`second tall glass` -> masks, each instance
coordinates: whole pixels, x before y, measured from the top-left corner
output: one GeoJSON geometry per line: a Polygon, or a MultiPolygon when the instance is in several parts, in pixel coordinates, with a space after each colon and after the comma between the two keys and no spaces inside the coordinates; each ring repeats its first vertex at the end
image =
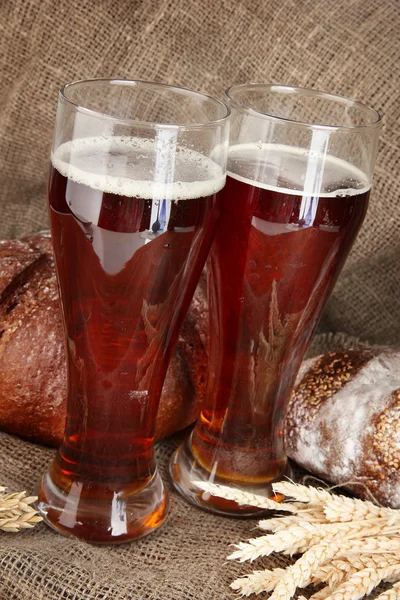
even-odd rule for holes
{"type": "Polygon", "coordinates": [[[250,514],[256,510],[211,496],[196,486],[196,481],[211,481],[233,485],[245,491],[271,493],[271,482],[283,476],[287,468],[284,440],[284,420],[290,393],[309,341],[362,223],[367,209],[380,125],[379,115],[372,109],[349,99],[311,90],[260,84],[237,85],[227,90],[232,114],[227,184],[223,196],[222,216],[209,261],[210,355],[208,388],[200,418],[191,436],[172,458],[171,471],[176,487],[193,503],[214,511],[233,515],[250,514]]]}
{"type": "Polygon", "coordinates": [[[155,530],[164,521],[169,503],[154,461],[154,429],[158,403],[171,352],[213,240],[225,178],[228,144],[229,110],[226,105],[203,94],[167,86],[136,81],[94,80],[71,83],[60,92],[48,194],[51,227],[65,328],[68,371],[68,399],[66,429],[62,446],[40,483],[38,507],[48,524],[61,531],[95,543],[116,543],[130,540],[155,530]]]}

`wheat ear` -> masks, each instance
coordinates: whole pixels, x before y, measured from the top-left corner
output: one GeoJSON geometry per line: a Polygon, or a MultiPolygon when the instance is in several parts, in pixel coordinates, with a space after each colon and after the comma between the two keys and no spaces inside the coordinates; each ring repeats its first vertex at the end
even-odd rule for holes
{"type": "Polygon", "coordinates": [[[7,532],[17,532],[23,529],[33,528],[36,523],[42,521],[42,517],[40,517],[35,509],[31,505],[37,498],[33,496],[31,497],[26,497],[26,492],[14,493],[5,494],[6,488],[0,486],[0,530],[7,532]]]}
{"type": "Polygon", "coordinates": [[[326,517],[329,521],[340,522],[363,519],[367,520],[379,518],[382,518],[394,523],[399,521],[399,516],[397,511],[392,509],[377,506],[370,502],[342,496],[331,496],[324,504],[323,509],[326,517]]]}
{"type": "Polygon", "coordinates": [[[309,547],[325,541],[332,541],[343,538],[355,540],[359,538],[374,537],[395,534],[397,529],[393,526],[387,528],[386,523],[365,528],[365,521],[356,522],[322,525],[300,521],[298,525],[293,525],[275,533],[251,539],[246,542],[242,542],[236,546],[237,550],[230,555],[227,559],[237,559],[241,562],[248,560],[253,561],[260,556],[267,556],[274,552],[283,552],[290,555],[305,551],[309,547]]]}
{"type": "MultiPolygon", "coordinates": [[[[312,579],[312,573],[320,567],[320,565],[349,549],[352,544],[344,544],[340,541],[333,543],[326,541],[311,548],[304,553],[302,557],[297,560],[295,564],[287,568],[284,575],[278,582],[275,587],[274,592],[270,595],[270,600],[290,600],[295,593],[297,588],[307,587],[312,579]]],[[[328,595],[323,591],[318,593],[313,597],[322,598],[329,598],[331,600],[357,600],[367,594],[386,577],[392,577],[399,573],[398,564],[384,569],[376,570],[369,568],[354,574],[334,592],[328,595]]]]}
{"type": "Polygon", "coordinates": [[[245,504],[289,512],[289,515],[260,521],[258,527],[274,533],[239,543],[234,552],[227,558],[241,561],[250,560],[276,552],[285,554],[304,553],[294,564],[286,568],[254,572],[233,582],[231,587],[245,596],[261,592],[272,592],[269,600],[290,600],[299,588],[303,588],[311,584],[328,584],[311,596],[310,600],[358,600],[371,592],[381,581],[396,582],[388,591],[380,595],[377,600],[400,600],[400,543],[400,511],[379,507],[372,503],[340,496],[332,496],[328,491],[285,482],[273,483],[274,492],[284,495],[289,500],[280,504],[262,496],[247,494],[229,487],[203,483],[198,486],[213,494],[245,504]]]}
{"type": "Polygon", "coordinates": [[[381,517],[391,519],[398,519],[398,516],[394,510],[377,506],[371,502],[332,494],[328,491],[320,488],[315,488],[288,482],[277,482],[272,485],[274,492],[279,493],[292,498],[299,502],[306,502],[318,504],[322,504],[326,518],[335,522],[340,521],[358,519],[367,519],[381,517]]]}
{"type": "Polygon", "coordinates": [[[281,568],[277,568],[272,570],[258,571],[253,571],[253,573],[237,579],[230,584],[230,587],[234,590],[240,592],[242,596],[250,596],[251,594],[255,594],[272,591],[285,572],[285,570],[281,568]]]}
{"type": "Polygon", "coordinates": [[[329,585],[326,585],[326,586],[322,588],[310,596],[309,600],[325,600],[332,592],[332,591],[329,585]]]}
{"type": "Polygon", "coordinates": [[[375,600],[399,600],[400,598],[400,582],[397,582],[390,588],[376,597],[375,600]]]}
{"type": "Polygon", "coordinates": [[[276,532],[287,528],[293,525],[302,525],[305,523],[326,524],[331,523],[326,520],[323,511],[318,509],[318,507],[311,507],[315,510],[301,510],[301,514],[291,515],[273,518],[267,518],[259,521],[258,526],[264,530],[276,532]]]}
{"type": "Polygon", "coordinates": [[[298,507],[294,506],[293,503],[280,503],[263,496],[241,491],[227,486],[223,486],[219,484],[214,484],[209,482],[195,481],[194,484],[195,485],[206,493],[233,501],[240,505],[249,505],[251,506],[269,510],[277,510],[295,513],[298,511],[298,507]]]}
{"type": "Polygon", "coordinates": [[[283,577],[278,582],[273,592],[270,597],[270,600],[288,600],[293,597],[297,588],[302,588],[307,586],[311,581],[312,573],[322,564],[333,557],[340,552],[340,547],[336,544],[329,542],[325,542],[312,547],[308,550],[292,565],[287,568],[283,577]]]}
{"type": "MultiPolygon", "coordinates": [[[[380,569],[393,565],[400,564],[399,557],[395,555],[373,555],[369,556],[348,554],[345,558],[334,559],[329,564],[321,565],[317,572],[313,574],[312,582],[316,584],[327,582],[328,596],[333,589],[356,572],[367,568],[380,569]]],[[[318,591],[318,599],[321,595],[318,591]]]]}
{"type": "Polygon", "coordinates": [[[333,592],[328,596],[329,600],[358,600],[371,592],[382,580],[390,578],[398,579],[400,572],[400,565],[394,565],[383,569],[366,568],[353,574],[333,592]]]}

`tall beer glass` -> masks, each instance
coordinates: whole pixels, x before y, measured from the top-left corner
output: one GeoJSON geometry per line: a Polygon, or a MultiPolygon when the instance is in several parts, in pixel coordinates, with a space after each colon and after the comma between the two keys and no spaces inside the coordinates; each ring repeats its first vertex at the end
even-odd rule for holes
{"type": "Polygon", "coordinates": [[[61,531],[95,543],[119,543],[153,532],[163,521],[167,513],[167,497],[155,464],[153,443],[156,412],[169,358],[213,239],[221,201],[220,193],[225,183],[228,144],[229,108],[223,103],[200,93],[153,83],[116,80],[88,80],[65,85],[60,93],[48,191],[52,235],[65,328],[68,369],[68,403],[65,436],[61,448],[40,482],[38,507],[48,524],[61,531]]]}
{"type": "Polygon", "coordinates": [[[380,125],[379,115],[372,109],[349,99],[311,90],[262,84],[232,86],[227,93],[232,112],[227,184],[224,192],[220,224],[209,261],[210,356],[208,389],[200,419],[191,436],[172,459],[171,471],[176,487],[192,502],[214,511],[230,514],[250,514],[253,510],[211,496],[194,485],[196,480],[218,482],[256,493],[271,494],[271,482],[282,477],[288,467],[284,446],[284,419],[291,390],[311,336],[363,221],[367,208],[380,125]]]}

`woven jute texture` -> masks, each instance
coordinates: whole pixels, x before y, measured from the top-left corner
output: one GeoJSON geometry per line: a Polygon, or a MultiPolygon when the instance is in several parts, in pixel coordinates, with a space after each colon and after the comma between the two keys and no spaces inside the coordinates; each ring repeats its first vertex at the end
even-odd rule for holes
{"type": "MultiPolygon", "coordinates": [[[[213,516],[189,505],[173,490],[168,474],[169,457],[182,439],[182,434],[157,445],[157,462],[171,499],[170,516],[159,531],[141,540],[126,545],[102,547],[94,546],[60,535],[41,523],[35,529],[16,534],[0,534],[0,600],[231,600],[233,596],[228,584],[234,579],[248,572],[250,566],[226,560],[232,544],[255,536],[255,521],[213,516]]],[[[7,485],[11,491],[27,490],[32,491],[41,473],[46,469],[54,451],[0,432],[0,483],[7,485]]],[[[314,355],[326,350],[337,350],[364,346],[358,339],[341,334],[315,336],[308,355],[314,355]]],[[[289,564],[290,558],[279,555],[257,561],[252,568],[272,568],[289,564]]]]}
{"type": "MultiPolygon", "coordinates": [[[[377,343],[396,343],[400,339],[399,198],[400,194],[399,161],[400,10],[397,0],[220,0],[15,0],[0,0],[0,238],[15,237],[47,226],[45,191],[58,90],[64,82],[87,77],[143,78],[181,85],[220,96],[229,84],[253,80],[307,86],[352,96],[373,106],[382,113],[384,124],[370,209],[363,228],[321,322],[320,332],[341,331],[377,343]]],[[[243,565],[225,560],[230,544],[254,535],[254,521],[236,520],[209,515],[187,505],[171,489],[167,474],[167,461],[179,439],[162,442],[157,449],[159,467],[171,494],[171,516],[159,532],[141,541],[118,547],[94,547],[56,534],[41,524],[33,530],[17,534],[0,534],[0,600],[190,600],[224,600],[232,597],[228,582],[247,570],[243,565]]],[[[0,482],[13,490],[32,489],[52,456],[52,451],[0,433],[0,482]]],[[[315,337],[312,353],[358,345],[355,339],[327,334],[315,337]]],[[[256,564],[261,568],[285,565],[285,558],[273,557],[256,564]]]]}
{"type": "Polygon", "coordinates": [[[384,122],[376,170],[375,185],[367,218],[320,325],[320,331],[342,331],[380,343],[396,343],[400,338],[400,284],[399,173],[400,157],[399,140],[400,104],[398,97],[400,82],[400,8],[398,0],[224,0],[100,0],[0,0],[0,238],[14,237],[46,226],[45,189],[58,90],[62,84],[78,78],[99,77],[140,78],[178,84],[220,96],[229,84],[253,80],[307,86],[347,95],[368,103],[381,112],[384,122]]]}

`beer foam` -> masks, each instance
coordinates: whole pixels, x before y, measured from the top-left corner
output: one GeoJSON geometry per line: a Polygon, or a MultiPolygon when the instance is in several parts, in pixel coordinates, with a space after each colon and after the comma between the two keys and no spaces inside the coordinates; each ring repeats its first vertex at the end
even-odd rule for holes
{"type": "Polygon", "coordinates": [[[230,147],[228,165],[228,175],[237,180],[259,188],[291,195],[301,195],[325,197],[346,197],[365,193],[370,190],[370,184],[368,178],[364,172],[346,161],[330,155],[326,155],[310,152],[305,149],[278,144],[249,143],[230,147]],[[323,169],[319,168],[323,163],[323,169]]]}
{"type": "Polygon", "coordinates": [[[82,184],[95,190],[122,196],[149,199],[183,200],[209,196],[221,190],[225,184],[225,176],[221,167],[209,158],[193,150],[177,146],[175,136],[153,140],[125,136],[113,137],[94,137],[80,138],[61,144],[52,154],[51,158],[53,166],[60,174],[78,184],[82,184]]]}

